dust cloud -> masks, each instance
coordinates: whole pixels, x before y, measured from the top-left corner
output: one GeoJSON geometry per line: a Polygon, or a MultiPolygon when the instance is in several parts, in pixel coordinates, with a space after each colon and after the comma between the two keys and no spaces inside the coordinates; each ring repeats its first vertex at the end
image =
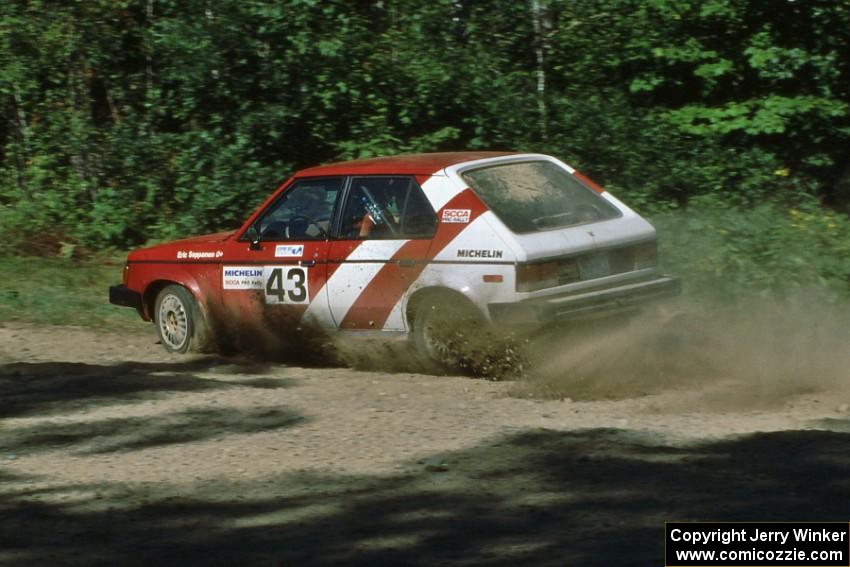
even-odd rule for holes
{"type": "Polygon", "coordinates": [[[242,328],[233,326],[234,316],[217,325],[213,350],[261,361],[316,367],[346,367],[369,372],[463,374],[491,380],[514,380],[513,394],[521,397],[582,400],[626,399],[678,390],[688,391],[687,403],[698,403],[701,409],[742,409],[779,406],[794,396],[832,389],[850,389],[850,300],[799,291],[782,299],[738,298],[725,304],[699,302],[685,298],[633,315],[579,323],[526,337],[504,329],[449,330],[453,359],[448,370],[435,368],[416,355],[409,341],[364,340],[331,333],[307,321],[284,317],[273,309],[263,309],[261,324],[242,328]]]}
{"type": "Polygon", "coordinates": [[[850,385],[850,346],[847,339],[850,326],[850,302],[800,292],[780,300],[753,298],[723,305],[698,303],[684,299],[624,320],[575,327],[543,337],[529,344],[529,356],[533,366],[518,385],[517,393],[549,398],[594,399],[617,399],[651,394],[670,389],[687,389],[700,392],[698,400],[703,410],[714,406],[726,409],[775,406],[796,395],[850,385]]]}
{"type": "Polygon", "coordinates": [[[230,356],[261,363],[281,363],[311,367],[323,367],[346,366],[334,345],[335,337],[318,324],[303,318],[298,313],[287,310],[276,310],[257,300],[257,309],[246,314],[233,309],[208,307],[206,311],[208,327],[199,350],[204,353],[230,356]]]}

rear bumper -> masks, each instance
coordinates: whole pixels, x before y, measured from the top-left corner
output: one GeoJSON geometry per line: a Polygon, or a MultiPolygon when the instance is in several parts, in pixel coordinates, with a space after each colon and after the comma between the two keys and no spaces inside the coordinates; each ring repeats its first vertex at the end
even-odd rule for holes
{"type": "Polygon", "coordinates": [[[115,305],[134,308],[140,313],[142,313],[142,306],[143,304],[141,294],[123,285],[117,285],[109,287],[109,303],[115,305]]]}
{"type": "Polygon", "coordinates": [[[662,275],[646,280],[600,289],[593,289],[579,293],[529,300],[513,303],[489,304],[490,315],[494,322],[511,325],[542,324],[591,318],[631,310],[647,303],[679,295],[681,291],[681,282],[679,278],[662,275]]]}

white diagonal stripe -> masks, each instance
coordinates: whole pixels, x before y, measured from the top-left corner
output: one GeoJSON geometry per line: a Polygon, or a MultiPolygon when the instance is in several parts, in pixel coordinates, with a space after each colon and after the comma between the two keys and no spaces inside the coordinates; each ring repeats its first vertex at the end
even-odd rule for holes
{"type": "Polygon", "coordinates": [[[465,187],[459,187],[456,182],[446,176],[438,175],[429,178],[426,182],[422,184],[422,189],[435,211],[439,212],[448,202],[462,191],[465,187]]]}
{"type": "Polygon", "coordinates": [[[311,315],[321,321],[328,321],[327,307],[318,303],[325,304],[321,299],[322,294],[326,294],[326,300],[330,307],[331,320],[338,326],[342,321],[354,303],[383,267],[386,261],[393,257],[408,240],[374,240],[363,242],[349,255],[328,280],[314,302],[307,308],[307,314],[311,315]]]}

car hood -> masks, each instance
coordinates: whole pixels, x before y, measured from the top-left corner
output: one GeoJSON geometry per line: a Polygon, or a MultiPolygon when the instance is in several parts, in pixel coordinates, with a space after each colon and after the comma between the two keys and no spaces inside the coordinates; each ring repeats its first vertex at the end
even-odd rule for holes
{"type": "Polygon", "coordinates": [[[128,261],[159,261],[190,260],[215,260],[222,257],[221,244],[234,235],[235,231],[228,231],[177,240],[135,250],[129,254],[128,261]]]}

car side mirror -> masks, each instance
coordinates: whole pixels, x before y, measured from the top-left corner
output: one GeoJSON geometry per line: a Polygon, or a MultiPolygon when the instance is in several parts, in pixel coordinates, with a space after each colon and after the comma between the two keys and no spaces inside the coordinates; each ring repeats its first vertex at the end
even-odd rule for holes
{"type": "Polygon", "coordinates": [[[260,234],[258,230],[255,226],[251,226],[245,233],[250,242],[250,250],[260,250],[260,234]]]}

